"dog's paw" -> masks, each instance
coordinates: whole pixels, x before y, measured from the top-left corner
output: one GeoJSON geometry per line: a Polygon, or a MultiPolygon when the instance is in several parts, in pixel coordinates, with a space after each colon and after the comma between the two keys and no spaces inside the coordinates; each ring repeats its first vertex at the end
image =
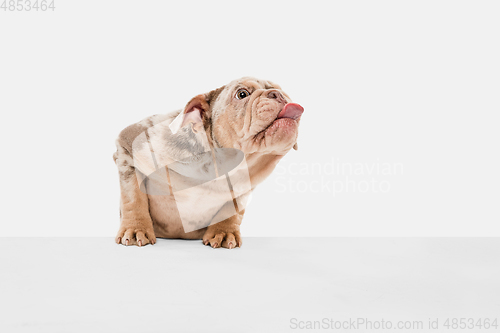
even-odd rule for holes
{"type": "Polygon", "coordinates": [[[217,248],[221,247],[229,249],[233,249],[233,248],[242,246],[242,240],[239,231],[226,232],[220,231],[214,231],[208,230],[203,237],[203,241],[204,245],[208,245],[213,248],[217,248]]]}
{"type": "Polygon", "coordinates": [[[132,245],[143,246],[147,244],[155,245],[156,239],[155,234],[153,229],[149,229],[137,228],[127,227],[129,228],[120,228],[120,229],[114,241],[118,244],[122,244],[127,246],[132,245]]]}

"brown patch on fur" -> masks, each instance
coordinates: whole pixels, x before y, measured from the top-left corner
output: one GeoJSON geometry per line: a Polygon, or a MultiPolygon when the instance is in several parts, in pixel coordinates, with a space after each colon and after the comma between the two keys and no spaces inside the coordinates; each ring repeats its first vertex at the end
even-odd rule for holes
{"type": "Polygon", "coordinates": [[[147,130],[147,127],[137,123],[127,127],[123,130],[121,131],[117,140],[117,144],[124,148],[126,154],[130,156],[132,156],[132,145],[136,137],[146,130],[147,130]]]}
{"type": "Polygon", "coordinates": [[[223,86],[213,90],[206,94],[206,99],[209,105],[213,105],[213,104],[223,90],[224,90],[225,86],[223,86]]]}
{"type": "Polygon", "coordinates": [[[257,82],[253,80],[246,80],[241,83],[242,84],[247,87],[252,88],[255,90],[262,89],[261,85],[257,82]]]}
{"type": "Polygon", "coordinates": [[[215,102],[221,93],[225,88],[225,86],[223,86],[213,90],[206,94],[206,98],[207,102],[210,106],[209,111],[208,111],[203,119],[204,123],[205,131],[208,135],[210,142],[213,146],[214,141],[219,145],[215,139],[214,140],[213,131],[211,118],[212,116],[212,108],[215,102]]]}
{"type": "Polygon", "coordinates": [[[241,83],[249,88],[253,88],[255,90],[262,89],[261,83],[262,84],[264,89],[276,89],[281,90],[280,86],[272,82],[263,80],[256,81],[253,79],[250,79],[246,80],[241,82],[241,83]]]}
{"type": "Polygon", "coordinates": [[[132,166],[130,169],[122,172],[120,172],[120,177],[123,179],[127,179],[135,175],[135,171],[132,166]]]}

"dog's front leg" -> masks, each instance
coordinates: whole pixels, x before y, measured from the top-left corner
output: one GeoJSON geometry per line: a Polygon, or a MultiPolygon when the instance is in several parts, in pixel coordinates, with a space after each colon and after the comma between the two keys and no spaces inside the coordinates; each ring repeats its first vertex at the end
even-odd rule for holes
{"type": "Polygon", "coordinates": [[[122,147],[118,147],[118,150],[115,156],[120,176],[120,183],[121,195],[120,206],[121,224],[115,240],[117,244],[142,246],[148,244],[156,244],[156,239],[153,227],[153,223],[149,211],[149,204],[147,194],[142,192],[139,188],[138,180],[132,162],[131,158],[122,147]]]}
{"type": "Polygon", "coordinates": [[[205,245],[209,245],[215,248],[222,247],[230,249],[242,246],[242,241],[240,231],[240,227],[244,212],[244,209],[243,211],[225,220],[215,224],[208,226],[208,227],[203,237],[203,242],[205,245]]]}

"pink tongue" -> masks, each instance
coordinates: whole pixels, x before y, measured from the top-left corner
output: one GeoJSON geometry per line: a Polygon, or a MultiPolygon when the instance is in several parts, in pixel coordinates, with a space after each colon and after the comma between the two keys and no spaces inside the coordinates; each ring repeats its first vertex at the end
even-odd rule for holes
{"type": "Polygon", "coordinates": [[[304,111],[303,107],[298,104],[294,103],[287,103],[283,108],[281,112],[279,113],[277,118],[287,118],[296,119],[300,117],[304,111]]]}

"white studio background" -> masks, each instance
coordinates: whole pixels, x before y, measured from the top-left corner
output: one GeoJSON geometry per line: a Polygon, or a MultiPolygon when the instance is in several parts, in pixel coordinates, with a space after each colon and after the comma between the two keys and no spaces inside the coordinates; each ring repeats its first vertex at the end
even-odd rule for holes
{"type": "Polygon", "coordinates": [[[119,177],[112,159],[114,141],[121,129],[152,114],[169,112],[183,107],[192,96],[211,90],[242,76],[253,76],[276,81],[305,109],[299,139],[299,150],[290,152],[272,176],[256,190],[242,226],[243,236],[499,236],[500,168],[499,142],[500,82],[500,3],[493,1],[363,1],[203,2],[55,0],[55,12],[12,12],[0,10],[0,106],[2,121],[2,170],[1,236],[114,236],[118,226],[119,177]]]}

